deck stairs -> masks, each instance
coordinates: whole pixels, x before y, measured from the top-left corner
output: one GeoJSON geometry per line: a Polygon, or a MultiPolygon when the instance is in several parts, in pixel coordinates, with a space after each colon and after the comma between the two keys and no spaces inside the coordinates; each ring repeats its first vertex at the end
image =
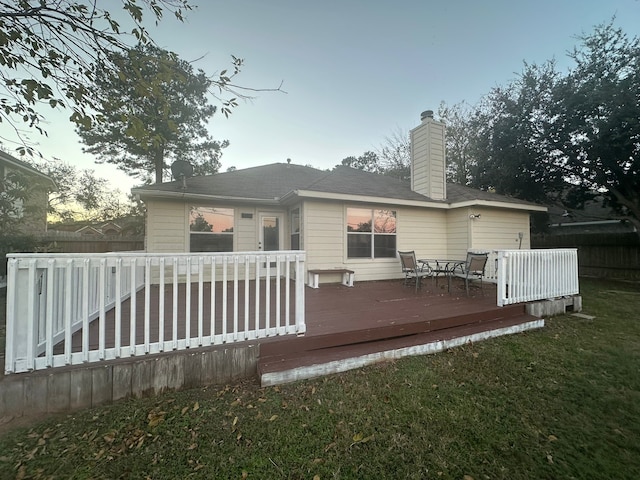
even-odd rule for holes
{"type": "Polygon", "coordinates": [[[506,307],[495,307],[478,312],[466,313],[452,313],[435,318],[416,318],[412,321],[378,325],[372,320],[372,327],[314,334],[309,331],[307,335],[295,338],[285,337],[261,343],[257,369],[261,384],[265,386],[281,384],[345,371],[381,361],[397,359],[405,356],[435,353],[469,343],[543,327],[544,320],[526,314],[523,303],[506,307]]]}

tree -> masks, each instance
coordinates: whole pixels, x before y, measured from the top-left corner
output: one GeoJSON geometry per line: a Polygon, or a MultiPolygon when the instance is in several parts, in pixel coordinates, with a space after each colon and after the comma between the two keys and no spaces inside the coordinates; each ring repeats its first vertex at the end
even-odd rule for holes
{"type": "Polygon", "coordinates": [[[467,150],[473,159],[471,184],[478,188],[512,196],[525,200],[537,202],[548,200],[550,196],[563,190],[564,180],[558,168],[548,163],[544,127],[558,75],[553,62],[548,62],[541,66],[525,64],[523,72],[513,81],[505,87],[495,87],[476,108],[470,120],[470,138],[467,150]]]}
{"type": "Polygon", "coordinates": [[[631,39],[610,23],[596,27],[593,33],[578,37],[582,43],[569,54],[574,64],[565,75],[557,71],[552,61],[539,66],[526,64],[522,74],[507,86],[494,88],[472,115],[477,129],[472,136],[472,152],[475,163],[472,182],[475,187],[488,188],[523,199],[560,205],[566,208],[581,208],[586,200],[603,193],[622,219],[628,219],[640,231],[640,84],[640,41],[636,38],[631,39]]]}
{"type": "MultiPolygon", "coordinates": [[[[207,130],[207,122],[217,109],[208,102],[208,93],[213,84],[201,69],[194,73],[192,65],[181,59],[175,54],[148,44],[138,46],[124,53],[113,53],[110,60],[118,69],[117,74],[99,76],[96,80],[96,92],[101,101],[99,121],[88,128],[83,125],[78,126],[76,131],[87,147],[85,151],[97,156],[99,162],[106,162],[114,164],[127,173],[146,180],[154,173],[156,183],[161,183],[170,159],[183,159],[192,162],[196,174],[209,174],[218,172],[220,152],[229,142],[212,141],[207,130]]],[[[239,64],[233,74],[239,71],[239,64]]]]}
{"type": "Polygon", "coordinates": [[[411,147],[408,133],[398,129],[390,135],[386,137],[376,152],[379,159],[381,173],[403,180],[409,181],[411,174],[411,147]]]}
{"type": "Polygon", "coordinates": [[[472,169],[474,165],[474,158],[472,154],[472,140],[477,123],[472,121],[473,108],[465,102],[458,103],[452,106],[447,106],[444,102],[439,105],[438,117],[446,124],[446,134],[445,138],[446,146],[447,177],[448,181],[464,185],[468,185],[472,179],[472,169]]]}
{"type": "MultiPolygon", "coordinates": [[[[110,188],[108,180],[97,176],[92,169],[79,169],[65,162],[58,160],[31,159],[30,164],[35,168],[50,177],[55,182],[55,189],[49,193],[48,204],[48,216],[51,221],[105,221],[127,216],[133,216],[140,215],[131,196],[127,201],[123,193],[116,189],[110,188]]],[[[23,195],[30,196],[29,188],[23,188],[23,195]]]]}
{"type": "Polygon", "coordinates": [[[570,54],[576,65],[556,86],[551,107],[546,118],[547,138],[546,149],[549,155],[549,163],[561,170],[567,182],[589,192],[605,192],[609,203],[619,214],[621,218],[629,220],[640,231],[640,40],[636,37],[630,38],[620,29],[611,23],[598,26],[592,34],[579,37],[583,44],[570,54]]]}
{"type": "Polygon", "coordinates": [[[29,196],[29,181],[24,175],[17,171],[11,171],[0,177],[0,235],[4,236],[11,235],[16,233],[20,224],[22,215],[22,208],[29,196]]]}
{"type": "Polygon", "coordinates": [[[131,41],[146,43],[151,40],[142,22],[150,16],[157,24],[167,11],[182,22],[184,13],[192,8],[186,0],[120,0],[126,25],[122,25],[108,9],[98,7],[98,1],[50,0],[13,0],[0,2],[0,120],[12,126],[23,145],[19,149],[21,153],[33,150],[23,137],[22,125],[46,134],[40,123],[44,117],[38,111],[39,105],[47,105],[52,108],[71,108],[70,121],[88,127],[93,123],[98,105],[92,87],[98,73],[94,66],[100,64],[109,71],[116,70],[111,62],[112,54],[129,48],[131,41]]]}
{"type": "Polygon", "coordinates": [[[343,159],[341,163],[344,166],[350,167],[352,168],[374,173],[381,173],[381,168],[379,164],[379,160],[375,152],[367,151],[362,155],[358,157],[351,156],[343,159]]]}
{"type": "Polygon", "coordinates": [[[399,130],[387,137],[376,151],[368,151],[358,157],[350,156],[342,160],[341,164],[347,166],[369,172],[390,176],[404,180],[410,180],[410,144],[408,135],[399,130]]]}

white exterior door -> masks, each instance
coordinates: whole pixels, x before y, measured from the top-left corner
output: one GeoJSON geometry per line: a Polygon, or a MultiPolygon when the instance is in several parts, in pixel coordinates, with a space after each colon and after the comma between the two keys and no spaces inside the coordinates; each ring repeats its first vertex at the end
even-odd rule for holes
{"type": "Polygon", "coordinates": [[[259,213],[259,242],[258,249],[262,251],[275,251],[283,249],[284,239],[284,232],[283,230],[284,218],[283,214],[277,213],[259,213]]]}

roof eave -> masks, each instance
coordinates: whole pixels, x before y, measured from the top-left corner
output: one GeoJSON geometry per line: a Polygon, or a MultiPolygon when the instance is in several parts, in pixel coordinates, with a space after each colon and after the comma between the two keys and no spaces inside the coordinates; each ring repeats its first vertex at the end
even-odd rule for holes
{"type": "Polygon", "coordinates": [[[6,154],[2,156],[2,160],[11,165],[15,168],[28,172],[29,174],[36,175],[50,182],[53,187],[57,187],[54,180],[49,176],[32,167],[26,163],[15,159],[13,159],[10,155],[6,154]]]}
{"type": "Polygon", "coordinates": [[[405,206],[425,207],[441,209],[446,209],[450,207],[445,203],[425,200],[425,201],[372,196],[334,193],[305,190],[295,190],[284,196],[281,200],[289,200],[294,196],[301,198],[305,198],[321,200],[344,201],[348,201],[360,203],[368,203],[381,204],[381,203],[405,206]]]}
{"type": "Polygon", "coordinates": [[[262,198],[240,197],[236,197],[221,195],[203,194],[199,194],[187,192],[176,192],[160,190],[151,190],[134,188],[131,190],[132,194],[139,196],[141,199],[148,198],[162,198],[175,200],[176,199],[202,201],[213,201],[236,202],[256,204],[261,204],[278,205],[280,202],[278,198],[268,199],[262,198]]]}
{"type": "Polygon", "coordinates": [[[545,206],[521,203],[504,202],[493,200],[485,200],[476,199],[472,200],[468,200],[459,202],[451,202],[450,207],[454,208],[475,207],[482,206],[500,208],[506,208],[520,210],[544,212],[548,210],[545,206]]]}

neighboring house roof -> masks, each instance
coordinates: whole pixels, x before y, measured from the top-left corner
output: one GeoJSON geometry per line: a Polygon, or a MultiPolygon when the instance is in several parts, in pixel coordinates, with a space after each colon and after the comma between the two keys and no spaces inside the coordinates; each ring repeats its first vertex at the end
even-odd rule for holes
{"type": "Polygon", "coordinates": [[[310,167],[280,163],[267,165],[207,176],[188,178],[185,182],[177,181],[134,188],[132,192],[143,197],[168,198],[211,199],[257,203],[287,204],[295,201],[299,198],[312,198],[376,202],[391,202],[395,204],[448,208],[454,204],[505,206],[530,210],[545,210],[545,207],[488,192],[484,192],[455,184],[447,184],[447,201],[434,200],[413,191],[409,182],[390,177],[339,165],[331,171],[323,171],[310,167]]]}
{"type": "Polygon", "coordinates": [[[43,178],[49,181],[53,184],[55,183],[52,178],[36,169],[32,166],[25,162],[17,159],[4,151],[0,150],[0,164],[3,163],[12,167],[43,178]]]}
{"type": "Polygon", "coordinates": [[[554,231],[565,230],[565,233],[586,233],[609,232],[613,233],[624,232],[636,232],[635,227],[629,222],[621,218],[609,207],[605,205],[605,198],[599,195],[594,198],[585,202],[583,208],[568,210],[555,206],[549,207],[549,227],[554,231]]]}

